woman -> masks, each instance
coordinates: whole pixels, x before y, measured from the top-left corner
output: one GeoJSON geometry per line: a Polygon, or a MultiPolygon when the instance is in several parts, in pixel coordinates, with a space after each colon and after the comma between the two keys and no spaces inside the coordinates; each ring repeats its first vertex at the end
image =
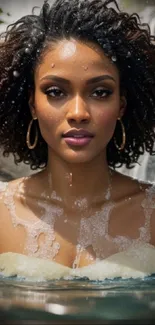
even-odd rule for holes
{"type": "Polygon", "coordinates": [[[125,165],[131,169],[145,149],[153,155],[155,108],[155,38],[150,35],[148,26],[140,24],[138,15],[130,15],[120,11],[115,1],[94,0],[90,1],[71,0],[73,1],[58,0],[51,7],[45,0],[40,15],[33,14],[24,17],[9,27],[0,44],[0,126],[0,142],[5,154],[13,153],[17,163],[22,161],[30,165],[32,169],[42,169],[34,175],[3,184],[1,194],[1,236],[0,253],[13,252],[48,259],[72,268],[85,266],[127,249],[132,245],[147,243],[155,245],[153,189],[115,171],[115,167],[125,165]]]}

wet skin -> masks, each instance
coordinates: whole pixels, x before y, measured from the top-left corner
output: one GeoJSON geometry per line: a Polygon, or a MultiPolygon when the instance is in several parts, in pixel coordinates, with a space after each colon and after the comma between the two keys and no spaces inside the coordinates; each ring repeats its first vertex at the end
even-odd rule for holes
{"type": "MultiPolygon", "coordinates": [[[[125,97],[121,95],[119,71],[116,66],[97,45],[90,43],[86,44],[72,39],[70,40],[62,40],[49,46],[43,55],[41,62],[37,66],[34,74],[35,88],[31,93],[29,103],[32,116],[37,118],[41,133],[48,147],[48,164],[46,169],[25,181],[24,197],[16,194],[14,198],[17,214],[26,220],[36,220],[41,218],[41,211],[37,202],[44,200],[52,213],[56,209],[62,208],[64,217],[63,223],[59,222],[55,230],[57,240],[60,244],[61,249],[55,259],[58,263],[71,266],[76,256],[76,248],[78,233],[78,227],[82,216],[87,218],[96,213],[100,214],[103,207],[107,203],[105,197],[109,184],[109,169],[106,157],[106,147],[114,133],[118,117],[122,117],[125,113],[126,103],[125,97]],[[80,146],[68,143],[62,135],[73,128],[78,130],[82,129],[90,132],[92,136],[89,142],[80,146]],[[78,209],[76,203],[84,198],[85,206],[78,209]],[[56,193],[55,199],[52,193],[56,193]],[[64,222],[67,217],[68,223],[64,222]]],[[[111,236],[121,235],[135,238],[139,237],[139,229],[144,223],[144,213],[141,204],[145,196],[144,192],[140,191],[138,182],[114,172],[111,179],[111,200],[116,203],[112,213],[109,228],[111,236]]],[[[12,251],[23,253],[26,239],[26,233],[22,226],[15,228],[12,224],[9,211],[2,201],[1,241],[0,252],[12,251]]],[[[90,246],[88,250],[92,259],[87,257],[87,252],[83,253],[80,262],[80,266],[91,263],[95,258],[94,250],[90,246]]],[[[105,249],[105,255],[116,253],[115,249],[109,248],[106,242],[105,249]]],[[[16,180],[9,185],[14,188],[21,180],[16,180]]],[[[39,243],[44,242],[44,233],[39,239],[39,243]]],[[[151,243],[155,242],[153,233],[151,243]]],[[[50,212],[48,221],[50,224],[50,212]]]]}

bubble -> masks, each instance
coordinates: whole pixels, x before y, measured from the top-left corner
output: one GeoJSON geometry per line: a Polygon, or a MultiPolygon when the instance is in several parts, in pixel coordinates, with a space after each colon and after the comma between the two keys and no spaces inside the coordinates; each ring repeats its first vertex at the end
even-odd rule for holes
{"type": "Polygon", "coordinates": [[[127,58],[131,57],[131,52],[129,50],[127,53],[127,58]]]}
{"type": "Polygon", "coordinates": [[[32,48],[32,44],[30,43],[28,43],[27,46],[28,48],[32,48]]]}
{"type": "Polygon", "coordinates": [[[13,76],[17,78],[18,78],[20,74],[18,74],[20,73],[16,70],[13,71],[13,76]]]}
{"type": "Polygon", "coordinates": [[[38,30],[36,29],[38,28],[33,28],[32,32],[31,33],[32,36],[36,34],[38,30]]]}
{"type": "Polygon", "coordinates": [[[116,62],[117,60],[116,56],[113,55],[111,58],[113,62],[116,62]]]}
{"type": "Polygon", "coordinates": [[[28,48],[25,48],[25,53],[30,54],[31,50],[30,52],[30,48],[26,47],[28,48]]]}

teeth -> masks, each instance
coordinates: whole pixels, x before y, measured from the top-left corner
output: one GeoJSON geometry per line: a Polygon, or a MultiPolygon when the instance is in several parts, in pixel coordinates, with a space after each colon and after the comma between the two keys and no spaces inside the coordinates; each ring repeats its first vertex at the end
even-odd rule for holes
{"type": "Polygon", "coordinates": [[[81,135],[75,135],[72,137],[79,138],[83,138],[85,136],[81,135]]]}

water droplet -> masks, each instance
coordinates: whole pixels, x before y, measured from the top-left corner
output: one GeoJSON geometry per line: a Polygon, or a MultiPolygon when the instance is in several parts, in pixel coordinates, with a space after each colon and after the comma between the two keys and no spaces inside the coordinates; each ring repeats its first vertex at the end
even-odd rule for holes
{"type": "Polygon", "coordinates": [[[84,70],[87,71],[88,70],[88,66],[83,66],[84,70]]]}
{"type": "Polygon", "coordinates": [[[13,76],[17,78],[18,76],[19,78],[19,74],[20,75],[18,71],[14,70],[16,71],[13,71],[13,76]]]}
{"type": "Polygon", "coordinates": [[[69,186],[72,187],[72,173],[70,173],[69,182],[69,186]]]}
{"type": "Polygon", "coordinates": [[[29,48],[27,48],[29,47],[25,48],[25,53],[30,54],[30,52],[31,52],[29,48]]]}
{"type": "Polygon", "coordinates": [[[30,43],[28,43],[27,46],[28,48],[32,48],[32,44],[30,43]]]}
{"type": "Polygon", "coordinates": [[[116,56],[113,55],[111,58],[113,62],[116,62],[117,60],[116,56]]]}
{"type": "Polygon", "coordinates": [[[51,66],[53,69],[55,66],[55,64],[53,62],[51,66]]]}
{"type": "Polygon", "coordinates": [[[131,57],[131,52],[129,50],[127,53],[127,58],[131,57]]]}

